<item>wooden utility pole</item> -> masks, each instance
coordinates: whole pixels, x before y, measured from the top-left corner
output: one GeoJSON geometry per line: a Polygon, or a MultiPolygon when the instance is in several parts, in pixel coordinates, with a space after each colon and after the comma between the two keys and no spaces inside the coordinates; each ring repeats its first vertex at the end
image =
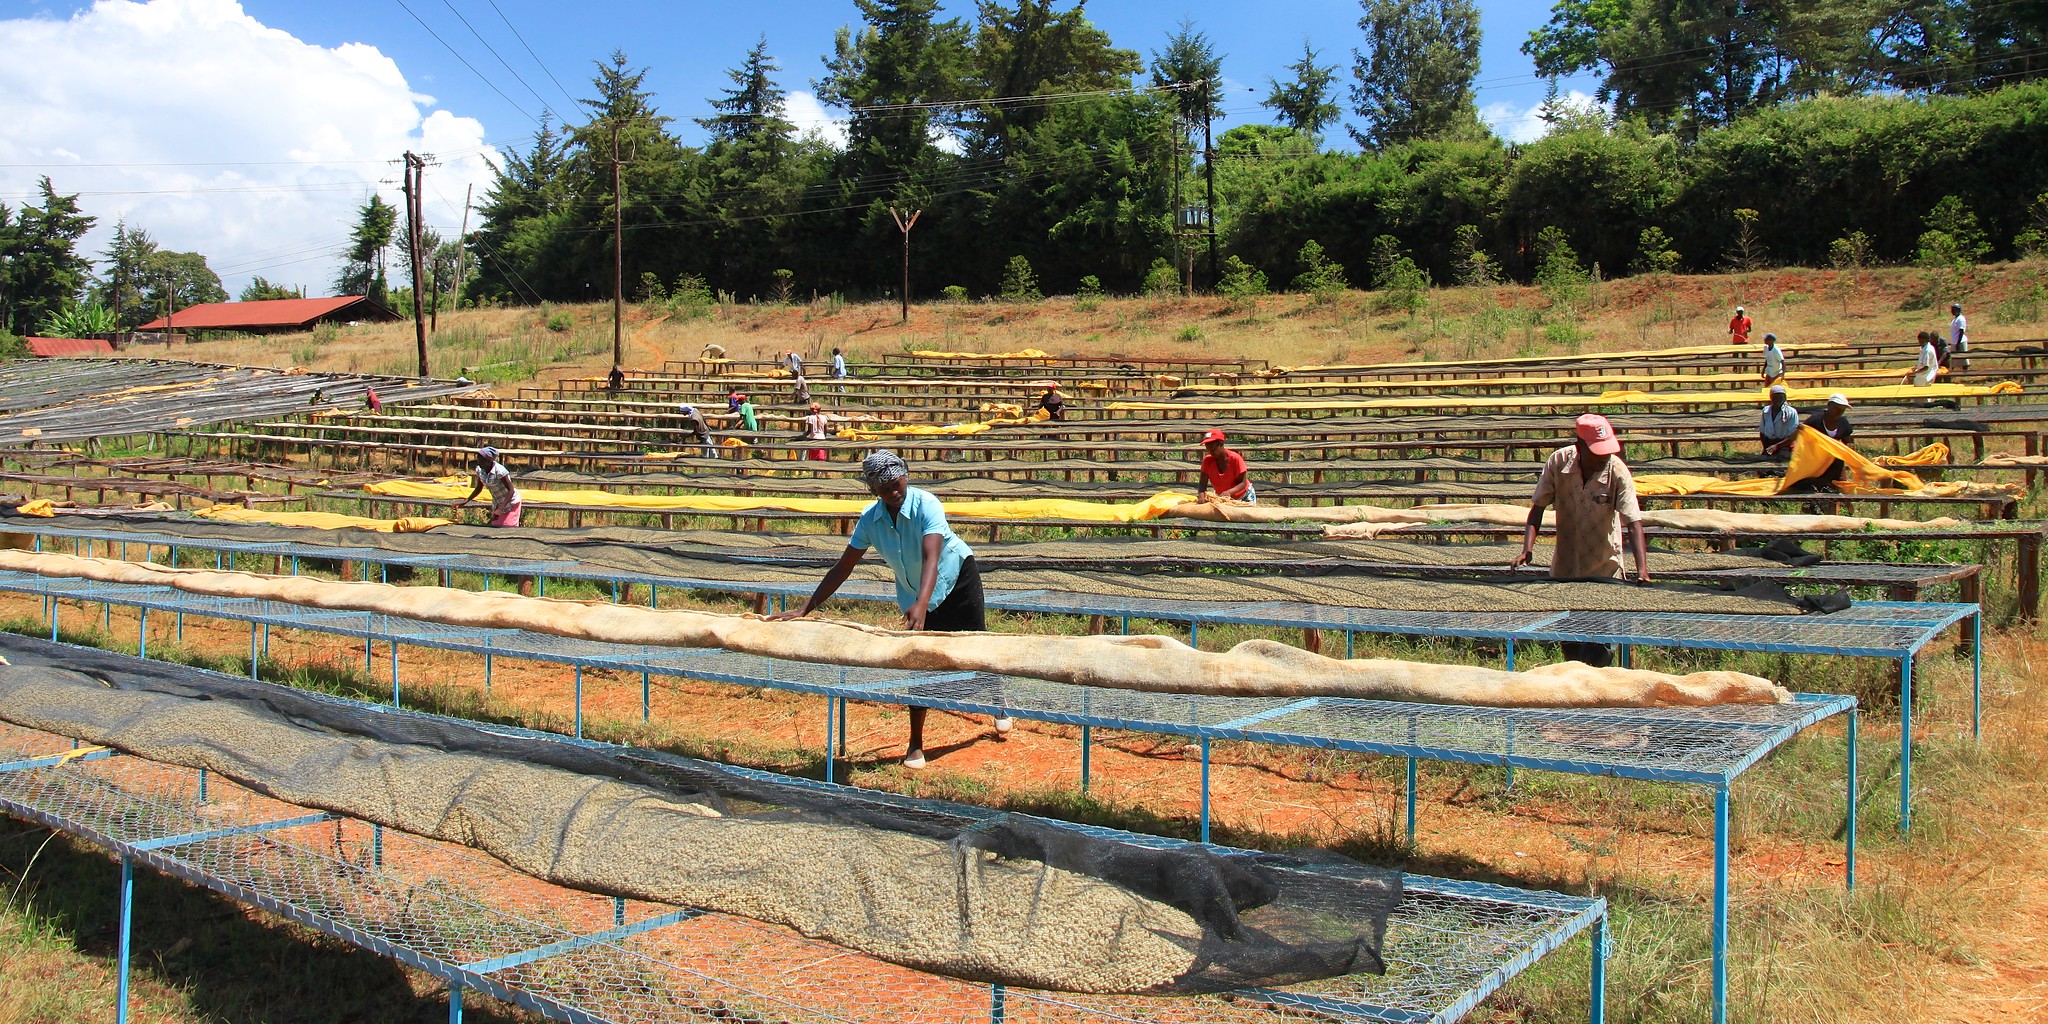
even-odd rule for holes
{"type": "Polygon", "coordinates": [[[457,255],[455,269],[455,277],[452,286],[451,298],[454,303],[454,308],[459,309],[460,292],[463,286],[466,250],[467,225],[473,193],[473,184],[466,187],[464,212],[461,223],[461,231],[457,240],[457,255]]]}
{"type": "Polygon", "coordinates": [[[613,303],[614,309],[613,368],[616,372],[622,367],[623,263],[622,232],[622,163],[620,159],[619,122],[614,119],[611,125],[612,166],[614,173],[614,280],[613,303]]]}
{"type": "Polygon", "coordinates": [[[1213,113],[1215,90],[1208,88],[1205,83],[1205,94],[1210,100],[1204,104],[1204,164],[1206,184],[1206,206],[1205,217],[1208,245],[1208,259],[1211,289],[1215,288],[1220,279],[1215,229],[1215,205],[1214,152],[1211,134],[1211,122],[1213,113]]]}
{"type": "Polygon", "coordinates": [[[421,245],[422,241],[422,219],[421,214],[424,159],[408,151],[403,155],[406,167],[404,190],[407,202],[407,226],[411,267],[414,315],[419,378],[425,379],[430,376],[427,346],[427,325],[424,317],[422,288],[423,284],[421,245]]]}
{"type": "Polygon", "coordinates": [[[1192,263],[1183,222],[1185,209],[1182,197],[1182,180],[1184,176],[1184,161],[1182,157],[1182,143],[1186,141],[1187,129],[1185,120],[1177,111],[1173,124],[1174,171],[1172,205],[1172,231],[1175,267],[1182,279],[1182,294],[1184,298],[1192,292],[1192,263]]]}
{"type": "Polygon", "coordinates": [[[892,206],[888,210],[902,234],[901,323],[908,323],[910,282],[909,261],[910,253],[909,240],[911,231],[921,214],[921,209],[909,211],[907,218],[896,208],[892,206]]]}

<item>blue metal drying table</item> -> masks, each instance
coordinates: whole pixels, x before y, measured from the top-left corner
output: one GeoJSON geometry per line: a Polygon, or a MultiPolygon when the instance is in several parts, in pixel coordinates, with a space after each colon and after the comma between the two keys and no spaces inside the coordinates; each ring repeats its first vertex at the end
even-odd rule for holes
{"type": "MultiPolygon", "coordinates": [[[[1240,990],[1221,997],[1093,996],[1005,989],[925,975],[747,920],[665,905],[616,900],[538,883],[474,852],[271,800],[205,774],[102,750],[82,750],[68,738],[0,723],[0,812],[68,832],[115,852],[121,863],[116,1022],[126,1022],[135,864],[146,865],[442,978],[450,985],[450,1021],[461,1021],[463,993],[477,991],[556,1019],[583,1022],[695,1021],[713,1018],[825,1021],[900,1021],[906,1003],[934,1022],[1184,1021],[1190,1024],[1254,1024],[1310,1018],[1347,1024],[1450,1024],[1548,954],[1583,933],[1591,942],[1589,1018],[1602,1021],[1608,941],[1605,900],[1412,875],[1404,876],[1404,900],[1387,925],[1385,977],[1359,975],[1294,986],[1240,990]]],[[[993,810],[728,768],[745,776],[966,823],[997,817],[993,810]]],[[[49,665],[90,658],[98,666],[134,659],[23,638],[0,637],[0,653],[49,665]]],[[[523,729],[418,714],[316,694],[312,696],[367,713],[405,715],[552,742],[607,745],[523,729]]],[[[1060,823],[1106,840],[1156,848],[1185,847],[1184,841],[1060,823]]],[[[181,666],[176,675],[215,675],[181,666]]],[[[1314,868],[1342,878],[1343,866],[1314,868]]]]}
{"type": "Polygon", "coordinates": [[[1725,1012],[1730,788],[1740,774],[1811,725],[1838,714],[1847,715],[1845,802],[1846,882],[1854,886],[1857,705],[1854,697],[1801,694],[1793,704],[1653,709],[1501,709],[1328,698],[1251,698],[1149,693],[962,672],[930,673],[797,662],[716,650],[620,645],[517,630],[451,626],[369,612],[315,609],[264,600],[197,595],[172,588],[0,572],[0,591],[43,596],[53,640],[58,632],[58,601],[68,599],[140,608],[139,649],[147,655],[149,610],[203,615],[251,623],[251,672],[259,665],[272,626],[364,638],[366,665],[372,640],[389,643],[393,707],[402,704],[397,649],[404,644],[482,655],[488,689],[492,658],[506,656],[573,666],[576,733],[582,734],[583,670],[598,667],[642,674],[642,716],[650,715],[650,677],[660,675],[817,694],[826,697],[827,781],[833,778],[832,750],[843,746],[845,702],[868,701],[1021,717],[1082,726],[1083,785],[1087,779],[1093,727],[1117,728],[1194,738],[1201,744],[1200,830],[1205,842],[1209,835],[1211,744],[1219,738],[1404,757],[1408,829],[1415,834],[1417,762],[1431,760],[1702,785],[1714,790],[1714,990],[1717,1021],[1725,1012]]]}

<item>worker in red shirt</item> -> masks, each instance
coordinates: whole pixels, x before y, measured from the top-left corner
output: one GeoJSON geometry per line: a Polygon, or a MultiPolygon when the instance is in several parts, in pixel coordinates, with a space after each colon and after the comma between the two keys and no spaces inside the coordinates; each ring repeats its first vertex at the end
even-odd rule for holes
{"type": "Polygon", "coordinates": [[[1746,345],[1750,334],[1753,329],[1753,320],[1746,315],[1744,307],[1737,306],[1729,323],[1729,332],[1732,345],[1746,345]]]}
{"type": "Polygon", "coordinates": [[[1256,504],[1256,495],[1248,476],[1246,461],[1241,455],[1229,449],[1226,444],[1226,436],[1222,430],[1210,429],[1202,435],[1200,443],[1207,453],[1202,460],[1200,468],[1205,482],[1204,500],[1229,499],[1248,504],[1256,504]]]}

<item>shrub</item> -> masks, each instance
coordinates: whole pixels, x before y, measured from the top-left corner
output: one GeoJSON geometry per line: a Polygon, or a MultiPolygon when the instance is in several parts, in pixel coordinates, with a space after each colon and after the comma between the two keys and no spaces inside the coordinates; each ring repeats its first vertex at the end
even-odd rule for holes
{"type": "Polygon", "coordinates": [[[793,282],[794,274],[793,269],[779,268],[772,272],[773,282],[771,289],[771,294],[776,304],[787,305],[792,301],[794,290],[793,282]]]}
{"type": "Polygon", "coordinates": [[[1768,254],[1757,232],[1756,223],[1761,216],[1757,210],[1749,208],[1739,208],[1731,211],[1737,222],[1733,244],[1725,256],[1729,270],[1745,273],[1761,270],[1768,262],[1768,254]]]}
{"type": "Polygon", "coordinates": [[[1305,242],[1297,256],[1304,269],[1293,281],[1293,289],[1313,295],[1318,304],[1332,301],[1349,286],[1342,266],[1328,257],[1320,243],[1311,239],[1305,242]]]}
{"type": "Polygon", "coordinates": [[[1269,294],[1268,279],[1264,272],[1247,263],[1240,256],[1232,255],[1225,260],[1217,286],[1218,292],[1233,301],[1242,302],[1269,294]]]}
{"type": "Polygon", "coordinates": [[[1643,230],[1639,236],[1638,253],[1635,270],[1640,273],[1652,273],[1669,274],[1676,270],[1682,259],[1681,255],[1673,248],[1673,240],[1660,228],[1652,226],[1643,230]]]}
{"type": "Polygon", "coordinates": [[[960,285],[947,285],[941,290],[944,301],[955,303],[963,303],[967,301],[969,296],[968,289],[960,285]]]}
{"type": "Polygon", "coordinates": [[[1591,291],[1588,273],[1581,265],[1564,232],[1555,225],[1540,230],[1535,243],[1539,260],[1536,283],[1550,301],[1554,320],[1575,326],[1591,291]]]}
{"type": "Polygon", "coordinates": [[[1099,298],[1103,293],[1102,283],[1099,277],[1091,274],[1083,276],[1079,281],[1076,293],[1079,298],[1099,298]]]}
{"type": "Polygon", "coordinates": [[[1154,297],[1165,297],[1179,293],[1182,286],[1181,275],[1167,259],[1160,257],[1155,259],[1142,280],[1142,290],[1146,295],[1154,297]]]}
{"type": "Polygon", "coordinates": [[[94,334],[109,333],[119,329],[113,313],[100,303],[74,303],[64,309],[48,314],[36,328],[44,336],[62,338],[83,338],[94,334]]]}
{"type": "Polygon", "coordinates": [[[1191,324],[1181,329],[1176,336],[1177,340],[1185,342],[1200,341],[1203,337],[1203,331],[1200,326],[1191,324]]]}
{"type": "Polygon", "coordinates": [[[671,310],[680,315],[692,318],[709,313],[715,297],[705,280],[694,274],[684,273],[677,278],[668,295],[668,303],[671,310]]]}
{"type": "Polygon", "coordinates": [[[657,275],[650,271],[643,271],[640,276],[636,291],[636,300],[643,303],[659,301],[665,297],[665,290],[657,275]]]}
{"type": "Polygon", "coordinates": [[[1454,268],[1457,282],[1461,285],[1476,287],[1492,286],[1504,279],[1499,263],[1484,250],[1481,230],[1477,225],[1465,224],[1456,228],[1454,245],[1456,253],[1454,268]]]}
{"type": "Polygon", "coordinates": [[[572,328],[574,321],[572,316],[567,310],[552,313],[545,320],[546,329],[555,333],[565,333],[572,328]]]}
{"type": "Polygon", "coordinates": [[[1398,240],[1390,235],[1380,235],[1374,241],[1372,261],[1373,287],[1380,292],[1375,307],[1381,311],[1399,310],[1412,316],[1422,308],[1424,295],[1431,285],[1429,277],[1401,247],[1398,240]]]}
{"type": "Polygon", "coordinates": [[[1022,255],[1015,255],[1008,260],[1002,281],[1000,295],[1003,300],[1009,302],[1032,302],[1043,298],[1035,273],[1028,259],[1022,255]]]}
{"type": "Polygon", "coordinates": [[[1935,204],[1924,220],[1925,231],[1920,238],[1920,261],[1924,265],[1930,246],[1930,235],[1946,236],[1933,240],[1933,252],[1939,258],[1947,258],[1960,265],[1970,265],[1980,262],[1989,252],[1991,247],[1975,213],[1956,195],[1946,195],[1935,204]]]}

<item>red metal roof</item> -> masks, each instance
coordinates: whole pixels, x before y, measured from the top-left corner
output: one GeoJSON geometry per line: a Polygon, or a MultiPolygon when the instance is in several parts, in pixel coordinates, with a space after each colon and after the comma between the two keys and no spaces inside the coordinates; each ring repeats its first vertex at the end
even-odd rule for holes
{"type": "Polygon", "coordinates": [[[39,357],[87,357],[112,356],[115,352],[110,342],[104,339],[45,338],[30,337],[23,339],[30,354],[39,357]]]}
{"type": "MultiPolygon", "coordinates": [[[[358,303],[367,303],[366,296],[343,296],[324,298],[288,299],[200,304],[175,312],[170,319],[171,329],[223,329],[277,327],[304,325],[358,303]]],[[[371,303],[364,311],[383,320],[392,314],[371,303]]],[[[138,330],[162,330],[166,325],[162,318],[141,326],[138,330]]]]}

